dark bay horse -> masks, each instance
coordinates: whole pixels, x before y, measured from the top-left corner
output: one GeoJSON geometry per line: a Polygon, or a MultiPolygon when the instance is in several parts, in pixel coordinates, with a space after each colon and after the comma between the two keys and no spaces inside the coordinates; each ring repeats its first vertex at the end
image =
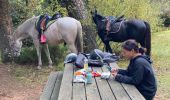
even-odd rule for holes
{"type": "Polygon", "coordinates": [[[105,45],[106,47],[106,51],[110,51],[108,52],[112,53],[112,50],[109,43],[111,41],[118,42],[122,42],[129,39],[134,39],[143,47],[147,49],[146,55],[150,55],[151,49],[151,37],[150,26],[147,22],[140,20],[134,19],[126,21],[119,18],[114,17],[112,16],[108,16],[106,17],[99,14],[98,14],[96,10],[93,12],[91,12],[92,16],[92,18],[94,22],[95,23],[97,28],[98,34],[102,41],[105,45]],[[106,27],[108,26],[108,21],[110,21],[109,26],[110,27],[106,27]]]}

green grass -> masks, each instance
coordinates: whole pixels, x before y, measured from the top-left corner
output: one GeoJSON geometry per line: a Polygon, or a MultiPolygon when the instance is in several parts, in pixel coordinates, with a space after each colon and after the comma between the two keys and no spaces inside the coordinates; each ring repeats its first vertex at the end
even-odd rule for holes
{"type": "Polygon", "coordinates": [[[49,67],[42,66],[44,67],[40,70],[37,70],[35,65],[33,66],[27,65],[21,66],[23,65],[13,65],[11,69],[11,72],[13,73],[11,73],[16,79],[20,81],[26,85],[31,86],[35,84],[44,84],[42,83],[46,82],[48,77],[47,77],[52,70],[52,69],[47,68],[49,67]]]}
{"type": "Polygon", "coordinates": [[[50,73],[50,72],[55,71],[63,70],[64,69],[64,65],[63,62],[61,62],[57,65],[53,65],[53,69],[52,69],[47,66],[42,66],[42,69],[40,70],[37,69],[37,66],[33,65],[21,65],[13,64],[11,67],[11,72],[12,76],[13,76],[18,80],[24,84],[29,86],[33,86],[37,84],[44,84],[44,82],[46,82],[48,77],[50,73]]]}
{"type": "Polygon", "coordinates": [[[155,62],[154,61],[154,65],[155,67],[170,68],[170,31],[163,31],[165,32],[160,32],[153,34],[152,41],[152,57],[155,62]]]}
{"type": "Polygon", "coordinates": [[[160,100],[166,100],[170,98],[170,80],[169,82],[170,78],[170,72],[162,72],[157,74],[158,82],[158,90],[157,94],[160,100]]]}
{"type": "MultiPolygon", "coordinates": [[[[170,99],[170,31],[164,31],[162,32],[153,33],[152,36],[152,46],[151,57],[153,60],[153,65],[155,70],[158,83],[158,89],[156,97],[156,100],[166,100],[170,99]]],[[[125,68],[127,67],[124,67],[128,65],[128,61],[126,60],[122,60],[118,62],[118,65],[121,67],[125,68]]]]}
{"type": "Polygon", "coordinates": [[[170,78],[170,31],[164,31],[162,32],[154,33],[152,37],[152,58],[154,62],[153,65],[155,68],[157,76],[158,82],[158,96],[162,97],[160,99],[166,100],[170,98],[170,80],[169,82],[170,78]]]}

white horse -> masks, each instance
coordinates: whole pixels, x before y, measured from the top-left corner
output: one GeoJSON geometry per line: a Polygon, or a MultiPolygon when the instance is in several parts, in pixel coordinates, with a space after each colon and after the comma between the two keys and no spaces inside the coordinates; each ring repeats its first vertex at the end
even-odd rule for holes
{"type": "MultiPolygon", "coordinates": [[[[81,23],[77,20],[73,18],[69,17],[64,17],[57,19],[54,23],[50,25],[46,31],[44,33],[46,37],[47,41],[47,44],[43,44],[45,47],[45,52],[48,58],[49,62],[49,67],[52,67],[52,61],[50,57],[49,49],[48,48],[48,44],[50,44],[51,45],[56,45],[60,43],[65,42],[68,46],[71,52],[76,53],[76,54],[79,52],[83,52],[83,45],[82,28],[81,23]]],[[[41,57],[41,45],[38,38],[38,32],[35,27],[35,24],[39,17],[37,16],[38,17],[34,17],[27,20],[23,23],[15,30],[13,38],[14,41],[13,46],[13,52],[14,56],[19,56],[20,54],[21,49],[22,45],[22,40],[26,38],[31,37],[36,48],[38,59],[38,69],[41,69],[42,64],[41,57]]]]}

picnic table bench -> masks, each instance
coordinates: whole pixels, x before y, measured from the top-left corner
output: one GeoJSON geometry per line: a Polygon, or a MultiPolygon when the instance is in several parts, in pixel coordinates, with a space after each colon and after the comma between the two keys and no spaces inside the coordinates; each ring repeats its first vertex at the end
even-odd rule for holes
{"type": "Polygon", "coordinates": [[[62,71],[59,71],[55,72],[51,72],[48,78],[48,80],[44,88],[43,92],[40,97],[40,100],[57,100],[60,88],[61,82],[63,76],[63,72],[62,71]]]}
{"type": "MultiPolygon", "coordinates": [[[[43,100],[145,100],[144,98],[136,88],[135,86],[117,82],[112,78],[111,78],[107,80],[99,78],[101,77],[96,77],[92,78],[92,82],[91,84],[79,83],[73,83],[74,75],[74,73],[76,70],[71,63],[69,63],[65,65],[65,66],[61,83],[59,90],[54,94],[57,95],[56,98],[50,99],[40,99],[43,100]],[[59,94],[56,94],[57,93],[59,94]]],[[[103,67],[92,67],[93,72],[94,71],[103,72],[107,72],[108,70],[107,68],[103,67]]],[[[119,66],[115,63],[111,63],[110,66],[113,67],[117,67],[119,66]]]]}

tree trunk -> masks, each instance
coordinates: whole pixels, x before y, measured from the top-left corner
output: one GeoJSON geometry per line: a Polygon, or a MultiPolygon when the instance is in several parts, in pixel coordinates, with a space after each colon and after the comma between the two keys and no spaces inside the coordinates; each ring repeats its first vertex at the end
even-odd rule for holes
{"type": "Polygon", "coordinates": [[[95,43],[97,43],[95,39],[95,35],[93,34],[94,32],[90,25],[89,26],[86,22],[87,19],[88,21],[87,16],[88,15],[86,6],[87,4],[87,0],[58,0],[61,5],[63,6],[64,3],[66,8],[68,12],[68,14],[69,16],[82,21],[83,32],[84,48],[84,52],[89,52],[94,49],[97,48],[97,44],[95,43]]]}
{"type": "Polygon", "coordinates": [[[67,11],[68,11],[68,15],[71,17],[73,17],[79,20],[85,20],[87,16],[87,9],[85,7],[85,0],[67,0],[67,2],[65,2],[67,11]]]}
{"type": "Polygon", "coordinates": [[[12,54],[11,53],[11,44],[10,46],[11,41],[10,37],[12,33],[12,20],[10,14],[10,6],[8,0],[0,0],[0,46],[1,58],[3,62],[7,62],[11,61],[12,54]]]}
{"type": "Polygon", "coordinates": [[[28,6],[28,0],[25,0],[26,6],[28,6]]]}

